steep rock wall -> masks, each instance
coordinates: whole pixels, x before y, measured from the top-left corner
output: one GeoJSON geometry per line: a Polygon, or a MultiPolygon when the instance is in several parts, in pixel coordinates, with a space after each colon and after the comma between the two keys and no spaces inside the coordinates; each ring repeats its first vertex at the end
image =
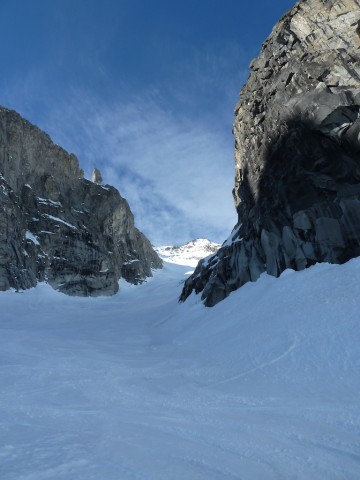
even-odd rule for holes
{"type": "Polygon", "coordinates": [[[240,95],[235,111],[234,135],[235,139],[235,187],[233,193],[238,216],[238,222],[229,238],[215,256],[200,263],[193,275],[187,281],[181,296],[182,301],[193,291],[201,293],[206,305],[212,306],[248,281],[255,281],[263,271],[277,277],[286,268],[301,270],[317,262],[342,263],[360,253],[360,0],[302,0],[280,20],[265,43],[258,58],[252,62],[250,76],[240,95]]]}
{"type": "Polygon", "coordinates": [[[49,136],[14,112],[0,107],[0,290],[6,290],[10,288],[25,289],[36,285],[37,281],[46,281],[59,291],[72,295],[109,295],[118,291],[118,279],[122,277],[135,285],[152,275],[151,268],[161,268],[162,263],[145,236],[134,227],[134,219],[128,204],[115,188],[94,183],[84,179],[76,157],[53,143],[49,136]]]}

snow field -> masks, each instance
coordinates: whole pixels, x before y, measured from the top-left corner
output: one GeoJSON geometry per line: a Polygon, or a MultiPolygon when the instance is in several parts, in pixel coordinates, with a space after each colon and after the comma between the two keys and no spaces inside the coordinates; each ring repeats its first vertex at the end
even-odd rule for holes
{"type": "Polygon", "coordinates": [[[263,274],[257,283],[249,283],[212,309],[205,308],[194,294],[184,305],[177,301],[188,266],[165,263],[165,268],[146,283],[137,287],[122,283],[118,295],[101,298],[71,298],[55,292],[45,284],[24,293],[4,292],[0,296],[0,479],[5,480],[125,480],[129,479],[164,480],[190,479],[283,480],[358,480],[360,473],[360,258],[341,266],[322,264],[301,272],[286,271],[278,280],[263,274]]]}

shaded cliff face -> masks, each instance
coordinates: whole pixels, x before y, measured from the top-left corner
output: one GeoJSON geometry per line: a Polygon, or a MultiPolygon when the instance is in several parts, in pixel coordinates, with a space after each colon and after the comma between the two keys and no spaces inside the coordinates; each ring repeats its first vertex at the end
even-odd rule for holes
{"type": "Polygon", "coordinates": [[[235,139],[235,187],[233,192],[239,221],[217,255],[200,264],[185,285],[181,298],[183,301],[192,291],[201,292],[206,305],[212,306],[248,281],[255,281],[263,271],[277,277],[286,268],[301,270],[317,262],[342,263],[360,253],[360,0],[302,0],[280,20],[265,43],[258,58],[252,62],[250,76],[240,95],[235,111],[234,135],[235,139]]]}
{"type": "Polygon", "coordinates": [[[46,281],[59,291],[72,295],[109,295],[118,291],[118,280],[121,276],[135,285],[151,275],[151,268],[161,268],[162,263],[144,235],[135,228],[133,216],[127,203],[115,188],[84,180],[77,158],[52,143],[49,136],[22,118],[16,112],[0,108],[0,290],[6,290],[10,288],[25,289],[36,285],[37,281],[46,281]]]}

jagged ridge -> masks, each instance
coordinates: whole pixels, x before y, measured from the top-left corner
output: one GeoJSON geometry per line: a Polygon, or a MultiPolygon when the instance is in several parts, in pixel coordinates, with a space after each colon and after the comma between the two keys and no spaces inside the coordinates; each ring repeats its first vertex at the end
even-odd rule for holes
{"type": "Polygon", "coordinates": [[[207,239],[199,238],[190,241],[183,245],[173,246],[166,246],[156,247],[155,250],[159,255],[162,258],[168,262],[173,263],[177,263],[183,265],[196,266],[199,260],[212,255],[217,252],[221,245],[210,241],[207,239]]]}

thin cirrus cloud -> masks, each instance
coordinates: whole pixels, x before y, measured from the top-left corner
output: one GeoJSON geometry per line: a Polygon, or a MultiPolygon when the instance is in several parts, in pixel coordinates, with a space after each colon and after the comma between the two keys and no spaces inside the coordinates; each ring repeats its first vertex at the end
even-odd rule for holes
{"type": "Polygon", "coordinates": [[[232,141],[231,132],[225,132],[216,126],[216,119],[203,121],[186,117],[175,110],[164,107],[158,95],[143,96],[116,102],[110,105],[91,97],[85,97],[78,92],[74,92],[72,100],[64,107],[54,110],[46,122],[52,135],[56,141],[79,156],[81,165],[89,177],[92,167],[101,169],[104,182],[114,185],[128,201],[135,216],[137,226],[156,244],[182,243],[196,237],[205,236],[217,241],[224,240],[236,220],[231,194],[233,178],[232,141]]]}
{"type": "Polygon", "coordinates": [[[237,98],[237,94],[247,74],[247,68],[238,69],[236,65],[243,52],[235,45],[229,45],[220,51],[213,49],[211,53],[195,52],[191,61],[175,63],[171,70],[172,77],[145,87],[129,89],[128,82],[120,82],[115,90],[110,88],[107,94],[88,86],[68,86],[60,90],[53,78],[53,72],[46,67],[31,71],[24,77],[7,85],[2,81],[2,95],[8,107],[13,108],[49,133],[53,140],[67,150],[76,153],[88,179],[94,166],[101,170],[104,182],[115,186],[129,203],[139,229],[144,232],[155,245],[182,243],[197,237],[206,237],[221,243],[228,235],[237,220],[231,193],[234,173],[233,156],[233,140],[231,132],[232,110],[237,98]]]}
{"type": "MultiPolygon", "coordinates": [[[[239,91],[247,76],[249,62],[257,53],[277,17],[287,6],[272,6],[264,0],[257,3],[207,1],[205,11],[200,2],[187,1],[174,4],[164,1],[147,2],[142,0],[127,2],[110,0],[102,10],[97,0],[87,0],[85,11],[78,1],[40,2],[35,9],[22,0],[0,2],[0,11],[6,19],[0,34],[7,47],[2,54],[3,75],[0,79],[1,103],[15,110],[50,134],[54,141],[78,156],[81,166],[89,177],[94,166],[101,169],[104,181],[117,187],[130,204],[138,227],[156,244],[182,243],[196,237],[206,237],[219,242],[226,238],[237,220],[231,193],[234,175],[233,158],[233,141],[231,133],[232,113],[239,91]],[[14,31],[18,32],[13,41],[8,41],[14,31]],[[258,15],[259,8],[264,14],[258,15]]],[[[294,1],[286,0],[289,7],[294,1]]]]}

